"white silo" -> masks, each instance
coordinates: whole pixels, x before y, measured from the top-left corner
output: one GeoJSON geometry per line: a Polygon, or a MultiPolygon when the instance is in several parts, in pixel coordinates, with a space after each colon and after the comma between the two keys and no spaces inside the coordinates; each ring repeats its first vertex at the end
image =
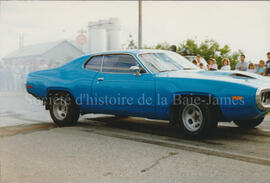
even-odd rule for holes
{"type": "Polygon", "coordinates": [[[110,18],[107,25],[107,45],[108,50],[120,50],[121,48],[121,44],[120,29],[121,31],[120,20],[117,18],[110,18]]]}
{"type": "Polygon", "coordinates": [[[89,22],[88,25],[88,49],[90,53],[93,52],[107,51],[107,47],[106,30],[104,29],[104,25],[105,21],[103,20],[98,21],[100,22],[89,22]]]}

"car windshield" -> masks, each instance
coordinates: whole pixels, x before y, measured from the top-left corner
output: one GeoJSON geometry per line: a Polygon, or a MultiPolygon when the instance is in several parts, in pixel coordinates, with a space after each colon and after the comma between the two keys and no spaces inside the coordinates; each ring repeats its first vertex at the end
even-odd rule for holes
{"type": "Polygon", "coordinates": [[[139,57],[143,64],[153,73],[165,72],[169,71],[186,70],[193,70],[198,69],[194,64],[189,62],[187,59],[176,53],[172,52],[160,52],[156,53],[144,53],[139,55],[139,57]]]}

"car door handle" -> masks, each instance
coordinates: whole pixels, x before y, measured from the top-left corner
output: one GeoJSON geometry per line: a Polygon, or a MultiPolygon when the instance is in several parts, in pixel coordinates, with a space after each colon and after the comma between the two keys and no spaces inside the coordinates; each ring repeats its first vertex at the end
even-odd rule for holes
{"type": "Polygon", "coordinates": [[[103,81],[105,79],[103,78],[98,78],[98,81],[103,81]]]}

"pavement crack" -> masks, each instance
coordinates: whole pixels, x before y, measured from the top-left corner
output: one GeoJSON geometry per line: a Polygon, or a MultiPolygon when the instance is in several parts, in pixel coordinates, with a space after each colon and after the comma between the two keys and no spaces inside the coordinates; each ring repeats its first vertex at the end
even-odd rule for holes
{"type": "Polygon", "coordinates": [[[167,155],[163,156],[155,161],[153,164],[146,168],[141,170],[142,173],[146,172],[150,170],[160,164],[160,162],[173,156],[178,154],[178,152],[169,152],[167,155]]]}
{"type": "Polygon", "coordinates": [[[107,172],[102,175],[104,176],[110,176],[114,174],[111,172],[107,172]]]}

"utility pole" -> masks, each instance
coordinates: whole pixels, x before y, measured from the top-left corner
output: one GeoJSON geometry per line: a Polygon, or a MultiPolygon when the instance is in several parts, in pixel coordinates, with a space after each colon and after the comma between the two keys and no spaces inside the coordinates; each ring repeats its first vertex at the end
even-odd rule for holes
{"type": "Polygon", "coordinates": [[[138,48],[141,49],[142,49],[142,0],[138,0],[138,48]]]}
{"type": "Polygon", "coordinates": [[[0,21],[1,19],[1,13],[2,9],[1,4],[1,0],[0,1],[0,21]]]}
{"type": "Polygon", "coordinates": [[[19,49],[22,49],[24,46],[24,35],[25,34],[21,33],[19,35],[19,49]]]}

